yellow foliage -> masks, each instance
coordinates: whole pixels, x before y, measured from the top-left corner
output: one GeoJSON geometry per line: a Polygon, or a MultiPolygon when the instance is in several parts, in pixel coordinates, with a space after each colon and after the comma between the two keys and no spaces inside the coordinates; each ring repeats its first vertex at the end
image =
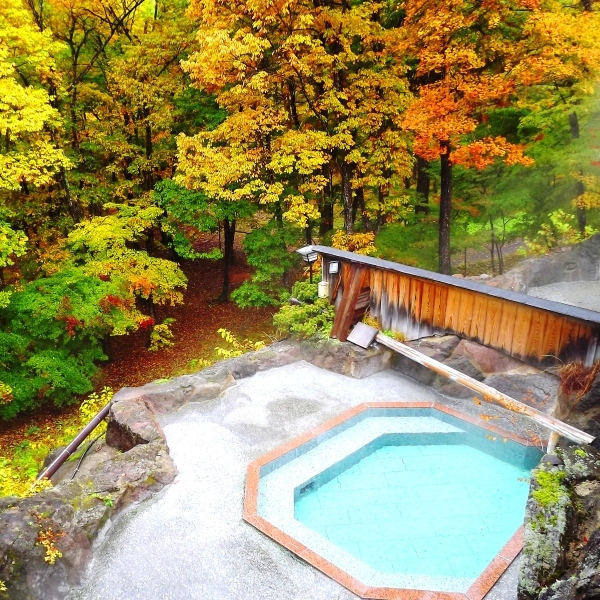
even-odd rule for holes
{"type": "MultiPolygon", "coordinates": [[[[105,387],[101,392],[90,394],[81,404],[77,414],[70,418],[47,427],[43,430],[33,431],[16,447],[0,447],[0,496],[16,496],[23,497],[30,496],[52,485],[49,480],[35,481],[37,474],[46,455],[56,447],[68,444],[87,423],[111,400],[113,393],[111,388],[105,387]]],[[[97,435],[106,429],[106,422],[101,422],[93,433],[97,435]]]]}
{"type": "Polygon", "coordinates": [[[238,340],[234,334],[226,329],[222,328],[216,332],[232,347],[228,348],[216,347],[215,349],[220,357],[224,359],[234,358],[248,352],[258,350],[264,348],[265,344],[263,341],[253,342],[247,339],[242,340],[238,340]]]}
{"type": "Polygon", "coordinates": [[[65,535],[62,531],[61,533],[54,532],[51,526],[46,529],[42,529],[38,534],[38,544],[44,547],[45,551],[44,560],[50,565],[54,565],[57,559],[62,558],[62,552],[57,548],[56,543],[57,540],[65,535]]]}
{"type": "Polygon", "coordinates": [[[332,247],[342,250],[353,252],[364,255],[371,255],[375,254],[377,250],[374,244],[375,236],[374,232],[347,234],[343,230],[339,230],[332,236],[332,247]]]}

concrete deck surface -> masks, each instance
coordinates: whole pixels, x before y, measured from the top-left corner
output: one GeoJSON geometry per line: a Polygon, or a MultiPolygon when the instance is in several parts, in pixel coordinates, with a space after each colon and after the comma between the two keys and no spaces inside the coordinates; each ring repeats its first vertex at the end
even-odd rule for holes
{"type": "MultiPolygon", "coordinates": [[[[483,410],[470,400],[445,399],[431,390],[393,371],[386,371],[358,380],[326,371],[304,362],[298,363],[262,372],[240,381],[219,399],[187,405],[175,413],[160,417],[173,458],[180,472],[176,481],[153,498],[122,513],[99,542],[86,584],[68,596],[70,600],[348,600],[357,597],[241,520],[246,467],[249,462],[286,441],[364,401],[442,401],[463,412],[476,413],[483,410]]],[[[517,559],[488,595],[486,600],[516,600],[517,559]]],[[[499,414],[498,426],[512,429],[503,409],[485,406],[486,414],[499,414]]]]}
{"type": "Polygon", "coordinates": [[[577,281],[575,282],[566,282],[550,284],[545,286],[530,288],[527,293],[532,296],[576,306],[590,310],[600,312],[600,281],[577,281]]]}

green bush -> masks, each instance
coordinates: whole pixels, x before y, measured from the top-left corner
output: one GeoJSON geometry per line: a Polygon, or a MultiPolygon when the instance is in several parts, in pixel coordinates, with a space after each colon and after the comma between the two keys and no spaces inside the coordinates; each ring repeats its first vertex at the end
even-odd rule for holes
{"type": "Polygon", "coordinates": [[[297,338],[305,338],[315,335],[322,338],[329,337],[335,316],[334,307],[327,298],[318,298],[318,288],[316,283],[296,282],[292,288],[292,297],[304,302],[301,306],[285,304],[274,316],[274,325],[285,333],[297,338]]]}

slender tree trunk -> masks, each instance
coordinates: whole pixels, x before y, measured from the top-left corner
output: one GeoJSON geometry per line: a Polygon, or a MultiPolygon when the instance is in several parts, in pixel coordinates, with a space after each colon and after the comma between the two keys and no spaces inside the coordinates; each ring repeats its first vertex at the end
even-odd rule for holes
{"type": "Polygon", "coordinates": [[[232,263],[232,258],[234,246],[236,224],[235,220],[224,219],[223,223],[224,235],[224,259],[223,282],[222,292],[219,298],[220,302],[229,302],[230,272],[230,266],[232,263]]]}
{"type": "Polygon", "coordinates": [[[352,188],[351,188],[352,166],[345,162],[341,163],[340,167],[342,182],[342,197],[344,209],[344,227],[346,234],[351,235],[354,231],[353,200],[352,188]]]}
{"type": "Polygon", "coordinates": [[[60,173],[67,202],[68,210],[72,218],[75,223],[80,223],[82,216],[82,211],[80,206],[74,199],[72,195],[70,184],[64,167],[60,167],[60,173]]]}
{"type": "Polygon", "coordinates": [[[441,177],[440,209],[439,218],[439,269],[440,273],[451,275],[450,236],[451,211],[452,195],[452,164],[450,160],[450,146],[449,142],[441,142],[441,148],[443,153],[440,155],[441,167],[440,171],[441,177]]]}
{"type": "Polygon", "coordinates": [[[496,239],[496,249],[498,260],[498,267],[499,275],[503,275],[504,273],[503,247],[504,243],[500,244],[496,239]]]}
{"type": "Polygon", "coordinates": [[[366,206],[364,192],[364,188],[360,187],[355,191],[355,195],[357,199],[357,207],[358,211],[360,211],[362,226],[364,232],[370,231],[371,227],[368,216],[366,210],[366,206]]]}
{"type": "Polygon", "coordinates": [[[328,179],[328,183],[322,197],[322,204],[320,208],[321,218],[319,228],[319,236],[321,237],[333,229],[334,210],[333,187],[331,165],[324,167],[323,171],[323,175],[328,179]]]}
{"type": "Polygon", "coordinates": [[[491,262],[492,274],[496,275],[495,274],[495,248],[496,242],[494,226],[493,219],[491,214],[489,218],[491,229],[491,245],[490,249],[491,255],[491,262]]]}
{"type": "Polygon", "coordinates": [[[429,203],[430,181],[430,176],[426,169],[430,163],[421,157],[417,157],[416,168],[416,174],[417,178],[416,189],[418,197],[417,203],[415,207],[415,212],[420,213],[425,215],[429,214],[429,203]]]}
{"type": "MultiPolygon", "coordinates": [[[[577,181],[576,186],[577,201],[576,213],[578,225],[578,229],[582,235],[585,231],[587,220],[586,209],[579,204],[579,199],[585,192],[585,187],[582,181],[577,181]]],[[[569,114],[569,120],[571,135],[572,139],[579,139],[580,135],[580,131],[577,113],[574,111],[569,114]]],[[[583,175],[583,171],[580,169],[578,174],[583,175]]]]}
{"type": "Polygon", "coordinates": [[[311,245],[313,243],[312,240],[312,226],[309,222],[305,228],[304,230],[305,234],[305,240],[307,245],[311,245]]]}

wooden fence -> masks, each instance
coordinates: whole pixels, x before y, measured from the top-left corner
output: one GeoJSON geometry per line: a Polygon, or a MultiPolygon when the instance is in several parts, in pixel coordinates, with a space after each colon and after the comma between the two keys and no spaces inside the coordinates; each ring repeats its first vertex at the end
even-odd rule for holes
{"type": "Polygon", "coordinates": [[[362,318],[366,310],[381,323],[381,329],[402,333],[408,341],[436,334],[452,333],[494,348],[534,366],[543,368],[575,360],[590,365],[600,358],[600,313],[501,289],[392,262],[316,245],[312,248],[320,254],[323,260],[323,279],[329,282],[330,300],[336,304],[336,316],[332,335],[344,342],[351,327],[362,318]],[[337,273],[329,273],[331,263],[338,263],[337,273]]]}

